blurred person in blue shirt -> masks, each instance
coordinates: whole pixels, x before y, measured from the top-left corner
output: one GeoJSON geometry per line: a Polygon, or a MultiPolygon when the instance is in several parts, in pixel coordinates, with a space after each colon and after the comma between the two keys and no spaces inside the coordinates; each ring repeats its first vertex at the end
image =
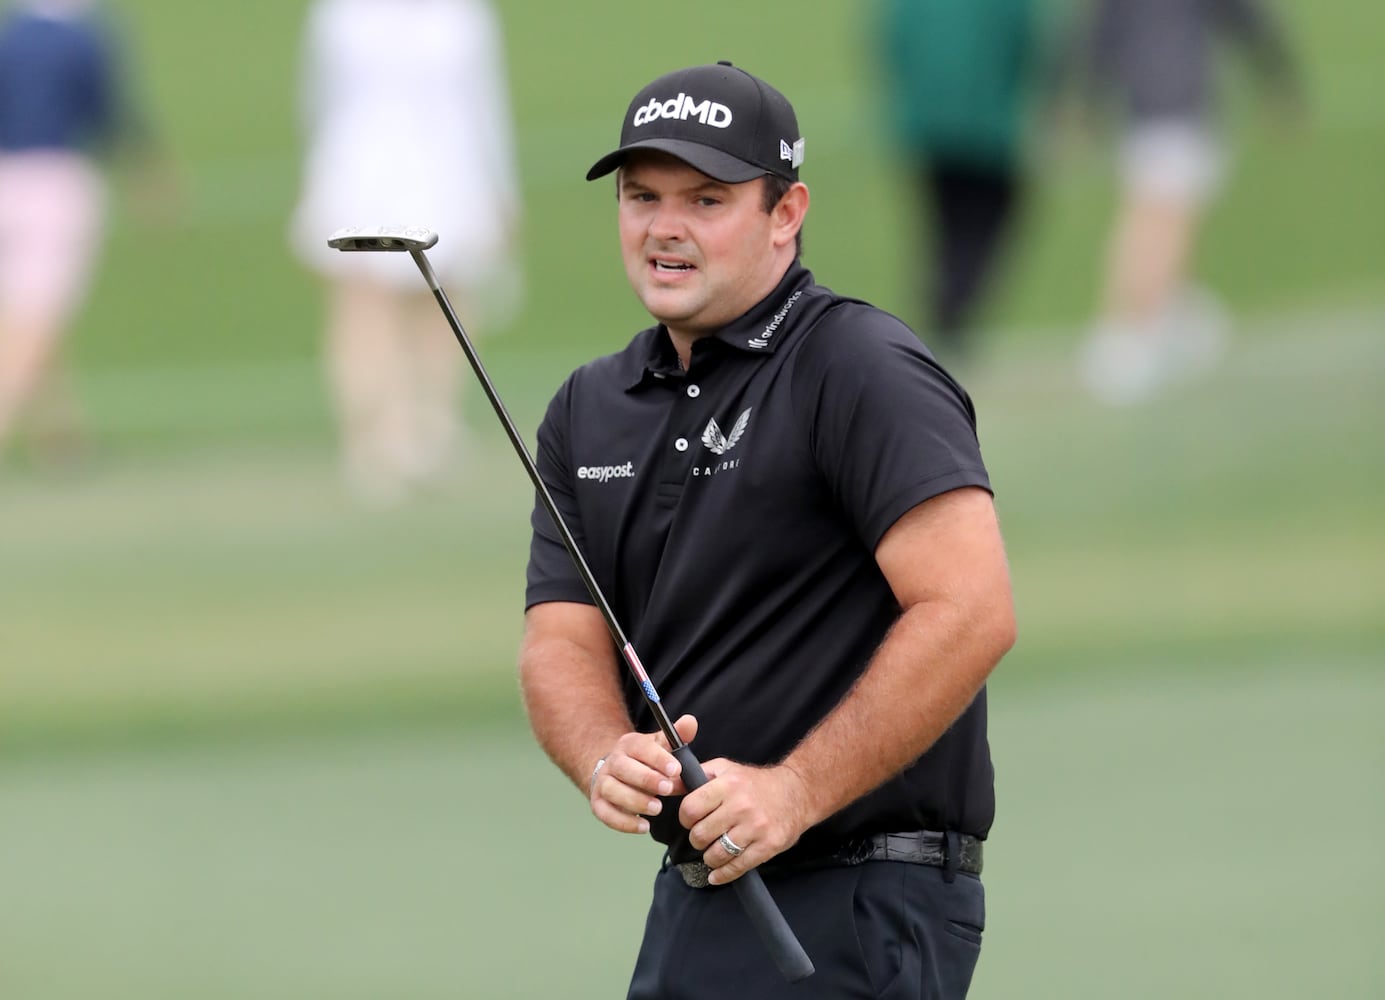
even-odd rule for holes
{"type": "Polygon", "coordinates": [[[95,0],[17,0],[0,8],[0,452],[23,421],[37,444],[58,456],[77,439],[80,420],[64,363],[66,335],[89,290],[104,232],[107,192],[98,157],[128,139],[142,146],[149,135],[128,100],[117,38],[95,0]]]}

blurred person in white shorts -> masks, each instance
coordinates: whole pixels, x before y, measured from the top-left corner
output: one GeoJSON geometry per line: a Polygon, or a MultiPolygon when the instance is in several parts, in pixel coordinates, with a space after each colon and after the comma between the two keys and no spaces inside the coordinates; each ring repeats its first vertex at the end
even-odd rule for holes
{"type": "Polygon", "coordinates": [[[80,422],[64,361],[66,336],[91,286],[105,224],[106,186],[97,157],[119,140],[144,135],[126,102],[115,40],[109,25],[90,0],[24,0],[0,8],[0,452],[23,423],[37,444],[59,452],[74,444],[80,422]]]}
{"type": "Polygon", "coordinates": [[[417,225],[439,232],[430,260],[471,333],[483,334],[513,320],[523,285],[517,253],[520,201],[501,25],[492,8],[481,0],[318,0],[309,11],[303,56],[302,101],[308,141],[301,194],[291,226],[291,241],[301,260],[324,279],[327,289],[326,363],[338,421],[345,478],[358,498],[372,503],[392,503],[453,470],[465,447],[460,405],[464,356],[412,260],[404,255],[344,254],[326,247],[327,236],[346,225],[417,225]]]}
{"type": "Polygon", "coordinates": [[[1297,103],[1297,79],[1282,32],[1261,0],[1092,0],[1079,37],[1082,63],[1094,92],[1115,103],[1124,125],[1119,152],[1120,203],[1107,246],[1106,271],[1098,317],[1080,356],[1080,374],[1089,391],[1111,405],[1135,403],[1150,398],[1170,384],[1210,369],[1224,352],[1230,322],[1216,297],[1192,281],[1191,265],[1201,224],[1226,175],[1227,153],[1216,114],[1215,47],[1224,41],[1242,44],[1263,80],[1289,103],[1297,103]]]}

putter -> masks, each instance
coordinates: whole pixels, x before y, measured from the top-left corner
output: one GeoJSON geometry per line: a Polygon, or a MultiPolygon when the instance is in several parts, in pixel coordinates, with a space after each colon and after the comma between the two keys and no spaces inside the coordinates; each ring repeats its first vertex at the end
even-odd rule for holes
{"type": "MultiPolygon", "coordinates": [[[[346,252],[407,252],[412,257],[434,295],[559,534],[588,591],[603,616],[618,649],[640,687],[649,706],[674,755],[681,765],[684,784],[691,792],[709,780],[692,750],[677,734],[672,721],[633,646],[625,634],[540,475],[536,465],[429,263],[425,252],[439,241],[435,232],[420,227],[350,227],[331,234],[328,246],[346,252]]],[[[790,982],[799,982],[814,973],[814,966],[766,888],[759,872],[753,869],[733,882],[742,906],[764,942],[781,974],[790,982]]]]}

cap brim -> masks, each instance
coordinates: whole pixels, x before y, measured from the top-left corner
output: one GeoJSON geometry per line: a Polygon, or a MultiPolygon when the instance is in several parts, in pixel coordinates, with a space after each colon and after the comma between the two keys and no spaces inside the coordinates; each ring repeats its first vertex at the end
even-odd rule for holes
{"type": "Polygon", "coordinates": [[[765,168],[748,163],[722,151],[694,142],[669,138],[652,138],[625,145],[598,160],[587,173],[586,179],[590,181],[606,175],[617,169],[633,153],[642,150],[651,150],[667,153],[712,178],[727,183],[742,183],[770,173],[765,168]]]}

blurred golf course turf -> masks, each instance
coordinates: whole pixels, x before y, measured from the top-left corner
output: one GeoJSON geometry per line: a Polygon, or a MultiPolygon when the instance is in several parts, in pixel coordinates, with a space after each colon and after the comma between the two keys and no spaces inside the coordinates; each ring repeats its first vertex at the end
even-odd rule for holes
{"type": "MultiPolygon", "coordinates": [[[[186,219],[167,229],[118,215],[102,280],[73,343],[96,439],[89,462],[61,476],[0,465],[0,993],[3,1000],[615,996],[623,992],[658,850],[601,829],[528,738],[514,686],[530,490],[478,392],[467,403],[479,443],[462,482],[398,511],[357,510],[340,493],[316,354],[317,292],[284,247],[297,159],[291,100],[301,1],[207,7],[126,0],[146,88],[187,178],[186,219]]],[[[973,997],[1370,997],[1385,994],[1385,866],[1373,844],[1385,822],[1385,291],[1378,50],[1385,14],[1352,4],[1293,8],[1313,105],[1300,133],[1283,135],[1243,110],[1233,182],[1211,221],[1202,270],[1242,319],[1231,354],[1216,376],[1135,411],[1104,411],[1079,393],[1069,364],[1093,291],[1111,193],[1101,144],[1046,153],[1026,243],[993,320],[986,358],[963,376],[976,399],[1013,565],[1022,639],[991,683],[1000,811],[986,858],[991,919],[973,997]]],[[[573,363],[617,347],[644,321],[619,271],[609,191],[579,178],[611,141],[631,90],[670,66],[730,57],[794,95],[809,143],[805,177],[813,191],[806,262],[827,284],[911,316],[911,241],[899,183],[870,119],[869,75],[852,4],[825,3],[815,16],[713,1],[685,14],[505,3],[526,192],[529,305],[517,326],[480,346],[518,424],[531,433],[550,392],[573,363]]]]}

